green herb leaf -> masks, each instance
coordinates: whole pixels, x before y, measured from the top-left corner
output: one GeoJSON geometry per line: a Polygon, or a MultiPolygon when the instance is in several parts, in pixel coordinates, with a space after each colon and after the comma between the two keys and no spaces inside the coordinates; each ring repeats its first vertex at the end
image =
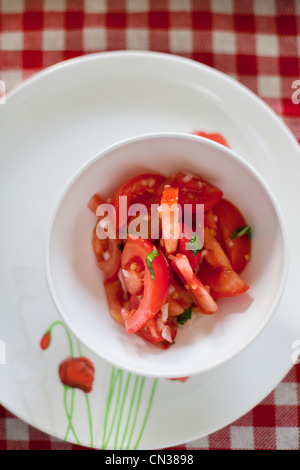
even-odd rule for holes
{"type": "Polygon", "coordinates": [[[154,247],[152,251],[147,255],[146,259],[146,263],[149,270],[151,274],[151,279],[155,279],[155,276],[153,268],[153,262],[156,257],[159,256],[159,253],[156,247],[154,247]]]}
{"type": "Polygon", "coordinates": [[[203,248],[201,245],[198,235],[195,233],[190,240],[188,244],[188,248],[192,253],[195,257],[199,252],[201,252],[203,248]]]}
{"type": "Polygon", "coordinates": [[[193,308],[189,307],[181,314],[176,317],[177,319],[177,323],[181,324],[181,325],[185,323],[190,319],[191,319],[192,313],[192,309],[193,308]]]}
{"type": "Polygon", "coordinates": [[[122,253],[124,246],[122,244],[118,244],[117,247],[122,253]]]}
{"type": "Polygon", "coordinates": [[[250,240],[252,236],[252,231],[250,226],[248,225],[246,226],[242,226],[237,228],[232,232],[231,239],[232,240],[236,238],[242,237],[243,235],[247,235],[250,240]]]}

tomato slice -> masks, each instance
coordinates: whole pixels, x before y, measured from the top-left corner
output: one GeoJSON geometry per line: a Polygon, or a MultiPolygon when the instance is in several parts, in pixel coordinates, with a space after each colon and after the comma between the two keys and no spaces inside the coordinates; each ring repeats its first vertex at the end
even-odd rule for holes
{"type": "Polygon", "coordinates": [[[178,316],[182,314],[185,310],[185,309],[177,300],[168,297],[167,299],[169,314],[169,316],[178,316]]]}
{"type": "Polygon", "coordinates": [[[175,258],[172,262],[172,265],[178,274],[181,278],[185,286],[193,297],[194,301],[199,308],[203,313],[211,314],[217,311],[218,307],[214,300],[211,296],[208,291],[193,271],[188,259],[185,255],[178,253],[175,258]]]}
{"type": "MultiPolygon", "coordinates": [[[[97,225],[101,218],[97,216],[97,223],[93,230],[91,243],[92,247],[97,263],[97,265],[109,279],[115,277],[120,267],[121,259],[121,254],[119,241],[115,239],[108,238],[103,240],[98,238],[97,233],[97,225]]],[[[96,215],[98,207],[102,204],[106,204],[106,201],[99,196],[98,194],[94,194],[89,200],[87,205],[90,210],[96,215]]]]}
{"type": "Polygon", "coordinates": [[[117,227],[123,227],[128,219],[127,214],[120,214],[120,196],[127,196],[127,207],[135,203],[141,203],[148,205],[150,200],[158,193],[161,193],[162,187],[167,178],[159,174],[154,174],[148,173],[144,174],[138,175],[129,180],[119,187],[112,197],[112,203],[116,209],[117,221],[117,227]]]}
{"type": "Polygon", "coordinates": [[[200,262],[202,254],[202,247],[195,246],[193,250],[193,245],[198,245],[193,242],[197,236],[190,227],[183,225],[182,233],[179,245],[179,251],[187,257],[194,272],[195,271],[200,262]]]}
{"type": "Polygon", "coordinates": [[[241,295],[245,293],[249,288],[249,287],[234,270],[230,269],[214,267],[205,261],[201,264],[200,269],[198,275],[201,279],[204,284],[208,286],[210,293],[215,300],[226,297],[233,297],[241,295]]]}
{"type": "Polygon", "coordinates": [[[174,341],[176,337],[177,333],[177,327],[174,319],[169,319],[163,322],[162,319],[162,314],[160,310],[156,315],[147,322],[137,333],[140,336],[150,343],[154,343],[159,346],[163,347],[165,349],[169,347],[174,341]]]}
{"type": "MultiPolygon", "coordinates": [[[[193,297],[186,288],[179,283],[173,280],[172,284],[169,286],[168,291],[168,302],[176,301],[181,307],[183,309],[180,313],[176,313],[176,315],[182,313],[186,309],[192,306],[192,305],[194,301],[193,297]]],[[[169,306],[169,312],[171,316],[172,312],[172,307],[169,306]]]]}
{"type": "Polygon", "coordinates": [[[87,205],[90,210],[95,214],[96,214],[97,208],[99,205],[104,204],[107,202],[98,195],[99,194],[94,194],[89,200],[87,205]]]}
{"type": "Polygon", "coordinates": [[[217,217],[219,226],[225,246],[228,257],[233,268],[238,274],[242,272],[250,259],[251,246],[251,242],[247,234],[231,239],[232,233],[238,228],[248,226],[241,212],[234,204],[227,200],[222,199],[213,209],[217,217]]]}
{"type": "Polygon", "coordinates": [[[219,202],[223,195],[223,192],[218,188],[205,180],[199,175],[183,171],[173,175],[170,186],[179,188],[179,203],[181,206],[183,212],[185,208],[184,205],[190,204],[193,212],[202,211],[202,209],[196,205],[204,205],[204,211],[208,210],[213,207],[219,202]]]}
{"type": "Polygon", "coordinates": [[[159,212],[162,226],[162,239],[164,244],[165,250],[167,255],[176,252],[178,243],[181,233],[181,227],[179,221],[178,194],[178,188],[168,187],[170,186],[165,186],[162,194],[161,201],[159,208],[159,212]]]}
{"type": "Polygon", "coordinates": [[[165,257],[150,241],[135,237],[129,236],[128,240],[126,243],[122,254],[121,261],[122,270],[127,268],[134,259],[139,258],[144,266],[144,286],[143,295],[139,306],[136,310],[130,311],[124,307],[122,313],[127,331],[129,334],[137,332],[141,328],[158,312],[166,300],[169,282],[169,267],[165,257]]]}
{"type": "Polygon", "coordinates": [[[122,268],[121,272],[127,291],[132,295],[138,295],[143,292],[144,284],[144,279],[145,269],[144,264],[140,258],[136,257],[131,259],[130,263],[122,268]]]}
{"type": "Polygon", "coordinates": [[[213,230],[215,238],[220,244],[224,250],[226,249],[224,243],[223,237],[219,224],[217,223],[218,217],[214,214],[214,209],[210,209],[209,211],[205,212],[204,219],[204,226],[209,228],[213,230]]]}
{"type": "Polygon", "coordinates": [[[204,247],[207,252],[199,268],[198,275],[204,285],[208,286],[210,293],[215,300],[224,297],[233,297],[245,293],[249,288],[248,284],[235,272],[231,265],[230,261],[221,246],[215,238],[212,230],[206,227],[204,231],[204,247]]]}
{"type": "Polygon", "coordinates": [[[221,134],[217,133],[207,133],[203,131],[195,131],[197,132],[193,132],[192,134],[207,138],[207,139],[212,140],[225,146],[229,148],[230,148],[228,143],[227,141],[221,134]]]}
{"type": "MultiPolygon", "coordinates": [[[[168,308],[168,315],[165,319],[161,310],[142,327],[138,330],[136,334],[151,343],[159,344],[160,347],[167,348],[173,342],[176,336],[177,332],[177,326],[175,320],[169,317],[170,313],[168,308]]],[[[140,305],[142,296],[132,295],[129,300],[128,307],[129,311],[137,309],[140,305]]]]}
{"type": "Polygon", "coordinates": [[[114,280],[104,280],[104,287],[108,305],[110,314],[113,319],[120,324],[124,325],[124,321],[121,313],[121,309],[126,305],[126,301],[123,290],[122,285],[118,278],[114,280]]]}
{"type": "Polygon", "coordinates": [[[217,218],[211,208],[210,210],[206,211],[204,217],[204,225],[214,230],[218,229],[217,228],[217,222],[216,224],[217,218]]]}
{"type": "Polygon", "coordinates": [[[216,240],[215,235],[213,230],[208,227],[204,227],[204,247],[206,251],[205,256],[206,261],[213,266],[216,267],[228,269],[232,269],[230,262],[220,243],[216,240]]]}
{"type": "Polygon", "coordinates": [[[94,228],[92,236],[92,247],[94,254],[96,258],[97,265],[106,276],[106,277],[110,279],[116,276],[120,267],[121,261],[121,252],[119,248],[118,240],[108,238],[104,240],[99,239],[96,232],[97,224],[94,228]]]}

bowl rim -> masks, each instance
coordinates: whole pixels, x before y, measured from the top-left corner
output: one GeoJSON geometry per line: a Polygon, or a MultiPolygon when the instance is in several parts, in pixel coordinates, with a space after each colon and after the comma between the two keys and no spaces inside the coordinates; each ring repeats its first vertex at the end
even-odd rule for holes
{"type": "Polygon", "coordinates": [[[178,138],[198,142],[202,141],[206,145],[217,148],[226,153],[228,157],[232,159],[247,170],[258,182],[263,189],[270,201],[278,218],[282,240],[283,256],[283,267],[278,288],[273,300],[264,319],[244,344],[232,350],[225,356],[204,367],[198,368],[193,367],[184,371],[179,371],[177,378],[197,375],[215,368],[232,359],[252,344],[264,329],[274,315],[282,297],[287,282],[289,263],[289,250],[288,239],[282,211],[275,195],[266,181],[254,167],[237,153],[231,149],[219,143],[205,137],[185,132],[169,131],[143,133],[122,139],[109,145],[95,153],[72,174],[61,190],[54,204],[48,224],[44,249],[44,266],[46,278],[46,283],[53,303],[58,313],[68,329],[89,351],[112,365],[128,372],[148,377],[159,378],[175,378],[174,373],[163,372],[153,373],[129,364],[125,361],[121,360],[117,361],[110,358],[108,354],[101,354],[93,349],[89,344],[87,338],[81,337],[78,331],[75,332],[71,321],[65,314],[55,290],[51,273],[50,263],[50,247],[54,224],[60,207],[66,195],[78,178],[91,166],[96,162],[110,153],[124,146],[133,144],[142,141],[155,139],[178,138]]]}

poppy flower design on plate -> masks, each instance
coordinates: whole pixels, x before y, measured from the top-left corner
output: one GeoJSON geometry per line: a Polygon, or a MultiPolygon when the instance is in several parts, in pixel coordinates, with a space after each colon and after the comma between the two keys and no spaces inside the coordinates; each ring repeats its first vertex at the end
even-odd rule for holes
{"type": "Polygon", "coordinates": [[[90,436],[90,447],[94,446],[92,419],[90,403],[88,395],[91,392],[94,379],[95,368],[92,362],[87,358],[82,355],[80,344],[77,340],[78,357],[74,357],[74,348],[71,335],[65,325],[60,321],[55,321],[44,334],[40,342],[40,346],[42,350],[46,350],[51,345],[53,333],[53,329],[57,326],[63,327],[66,333],[69,346],[69,357],[63,360],[59,366],[59,377],[64,386],[64,399],[63,397],[64,406],[68,422],[68,424],[64,439],[67,440],[71,431],[78,445],[81,444],[73,424],[74,403],[75,395],[75,390],[78,389],[85,393],[87,411],[89,424],[90,436]],[[68,400],[69,391],[71,395],[70,400],[68,400]]]}
{"type": "Polygon", "coordinates": [[[82,445],[74,425],[73,420],[75,409],[75,392],[84,393],[86,405],[90,437],[89,447],[99,447],[106,450],[113,444],[113,449],[137,449],[146,426],[152,405],[158,381],[157,379],[147,379],[112,367],[108,387],[104,413],[103,433],[100,439],[101,444],[95,446],[91,408],[89,395],[93,390],[95,375],[96,371],[93,362],[82,354],[80,343],[76,340],[77,355],[75,356],[73,340],[70,333],[62,321],[56,321],[47,329],[41,339],[40,344],[41,349],[45,351],[50,347],[53,339],[53,329],[57,326],[62,327],[65,331],[69,346],[69,356],[60,363],[58,369],[58,376],[63,386],[63,400],[67,421],[67,429],[63,439],[67,440],[71,432],[77,444],[82,445]]]}
{"type": "Polygon", "coordinates": [[[85,393],[90,393],[92,389],[93,382],[95,369],[93,364],[90,360],[84,357],[73,358],[69,357],[60,364],[59,368],[59,372],[60,378],[63,384],[72,388],[76,388],[80,389],[85,393]]]}

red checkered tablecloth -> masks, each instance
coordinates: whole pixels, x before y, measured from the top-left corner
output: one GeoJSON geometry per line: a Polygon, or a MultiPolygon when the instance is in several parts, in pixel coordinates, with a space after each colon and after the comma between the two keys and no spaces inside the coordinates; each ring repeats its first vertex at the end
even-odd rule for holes
{"type": "MultiPolygon", "coordinates": [[[[147,50],[171,53],[190,58],[213,67],[233,77],[259,95],[284,121],[300,142],[300,90],[300,50],[300,0],[0,0],[0,78],[9,91],[32,75],[44,68],[70,58],[93,52],[116,50],[147,50]]],[[[210,435],[193,442],[192,449],[300,449],[299,431],[300,427],[300,365],[295,365],[273,392],[251,411],[232,424],[210,435]]],[[[79,446],[62,442],[31,427],[0,406],[0,449],[75,449],[79,446]]],[[[182,443],[182,448],[192,447],[188,444],[182,443]]]]}

